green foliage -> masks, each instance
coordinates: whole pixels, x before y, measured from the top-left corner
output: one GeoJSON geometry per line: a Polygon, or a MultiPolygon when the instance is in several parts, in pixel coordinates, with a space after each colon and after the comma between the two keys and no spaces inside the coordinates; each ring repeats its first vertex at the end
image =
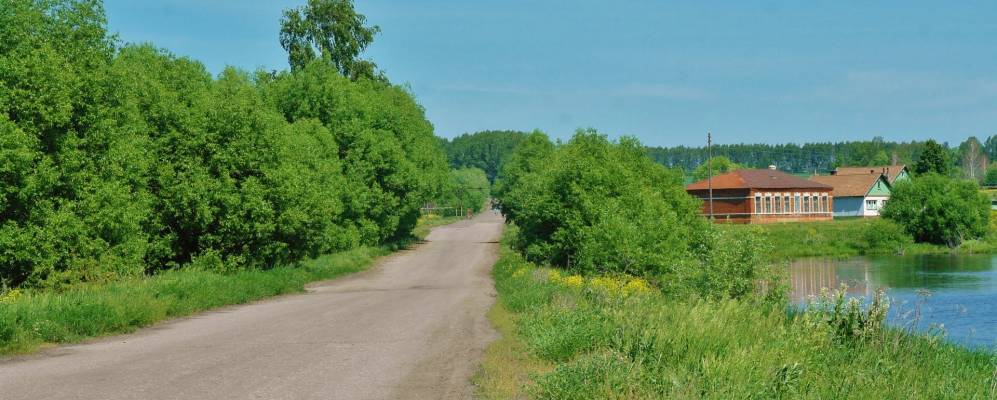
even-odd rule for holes
{"type": "Polygon", "coordinates": [[[502,206],[507,216],[521,229],[519,247],[531,259],[546,262],[582,272],[616,272],[642,276],[654,276],[666,273],[687,260],[689,241],[706,222],[698,215],[698,203],[684,192],[680,176],[646,158],[641,145],[635,139],[625,138],[615,143],[593,131],[579,131],[569,142],[551,151],[540,138],[528,138],[509,162],[499,192],[502,206]]]}
{"type": "Polygon", "coordinates": [[[358,58],[371,43],[380,30],[379,26],[365,26],[366,17],[356,12],[352,0],[308,0],[308,4],[299,8],[285,10],[281,21],[280,44],[288,53],[290,65],[293,71],[302,68],[318,58],[332,63],[340,74],[355,80],[361,78],[385,78],[377,75],[376,66],[373,62],[358,58]]]}
{"type": "Polygon", "coordinates": [[[859,247],[866,254],[878,252],[877,251],[900,255],[904,254],[913,243],[912,237],[905,231],[903,226],[891,220],[885,219],[877,219],[866,225],[861,231],[859,247]]]}
{"type": "Polygon", "coordinates": [[[708,298],[717,299],[735,299],[750,298],[760,290],[768,303],[783,304],[786,299],[786,290],[777,271],[768,261],[767,256],[771,250],[771,246],[761,229],[754,228],[744,232],[737,232],[725,229],[719,229],[709,226],[701,237],[694,243],[693,252],[698,262],[680,272],[681,279],[662,282],[665,289],[669,284],[682,286],[671,287],[669,291],[678,292],[691,290],[695,293],[708,298]],[[762,288],[756,287],[760,284],[767,285],[762,288]]]}
{"type": "MultiPolygon", "coordinates": [[[[0,1],[0,285],[50,287],[138,276],[191,263],[221,271],[289,265],[305,258],[362,245],[375,245],[407,236],[416,223],[420,204],[438,197],[447,175],[446,161],[422,109],[405,89],[379,81],[346,79],[333,63],[317,60],[288,73],[251,75],[230,68],[214,79],[200,63],[143,44],[116,49],[98,1],[0,1]]],[[[326,15],[328,3],[315,4],[320,21],[326,15]]]]}
{"type": "Polygon", "coordinates": [[[984,184],[990,186],[997,186],[997,162],[993,162],[987,167],[986,172],[984,179],[984,184]]]}
{"type": "Polygon", "coordinates": [[[463,215],[466,209],[470,208],[475,213],[481,211],[490,195],[490,184],[483,170],[476,168],[462,168],[450,170],[450,178],[448,184],[443,190],[443,196],[437,200],[437,206],[455,207],[458,211],[457,215],[463,215]]]}
{"type": "Polygon", "coordinates": [[[876,292],[867,306],[863,308],[861,303],[863,299],[847,296],[847,286],[843,285],[840,289],[830,292],[825,289],[820,295],[808,302],[802,316],[803,323],[810,325],[818,331],[826,329],[831,337],[838,341],[846,343],[856,341],[881,341],[887,334],[886,319],[889,309],[889,301],[882,289],[876,292]]]}
{"type": "Polygon", "coordinates": [[[452,168],[474,167],[485,171],[489,182],[494,182],[502,168],[503,164],[515,149],[517,145],[527,137],[527,133],[516,131],[482,131],[471,134],[464,134],[451,140],[443,140],[443,146],[452,168]]]}
{"type": "Polygon", "coordinates": [[[974,182],[956,180],[933,173],[928,173],[906,182],[900,182],[894,187],[891,198],[881,212],[882,217],[898,222],[917,241],[956,247],[966,240],[980,238],[987,234],[990,214],[989,199],[981,193],[974,182]]]}
{"type": "Polygon", "coordinates": [[[950,159],[948,151],[939,144],[933,140],[929,140],[924,144],[924,148],[917,162],[914,164],[913,171],[916,175],[921,175],[933,173],[945,176],[949,174],[950,170],[950,159]]]}
{"type": "Polygon", "coordinates": [[[692,173],[692,177],[693,181],[701,181],[707,179],[711,171],[714,176],[737,170],[743,168],[743,167],[733,162],[729,158],[722,156],[717,156],[707,160],[695,168],[692,173]]]}

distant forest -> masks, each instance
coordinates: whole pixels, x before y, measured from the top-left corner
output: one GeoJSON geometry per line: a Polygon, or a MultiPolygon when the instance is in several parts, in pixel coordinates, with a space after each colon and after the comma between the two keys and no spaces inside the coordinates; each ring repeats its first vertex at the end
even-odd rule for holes
{"type": "MultiPolygon", "coordinates": [[[[794,173],[825,173],[839,166],[887,165],[892,164],[911,164],[919,158],[925,142],[893,142],[877,137],[869,141],[855,141],[831,143],[779,144],[721,144],[713,146],[713,156],[725,156],[735,163],[749,167],[760,168],[775,165],[781,170],[794,173]]],[[[988,161],[997,158],[997,136],[991,136],[984,141],[971,137],[954,147],[947,143],[943,144],[951,153],[949,158],[958,171],[964,169],[980,171],[986,170],[988,161]]],[[[670,167],[691,171],[708,158],[707,146],[697,147],[678,146],[674,147],[648,147],[648,155],[657,162],[670,167]]],[[[971,171],[975,177],[982,175],[971,171]]]]}
{"type": "MultiPolygon", "coordinates": [[[[778,144],[717,144],[713,146],[713,155],[726,157],[736,164],[751,168],[764,168],[772,164],[784,171],[800,174],[827,173],[839,166],[854,166],[904,164],[911,165],[919,159],[925,143],[921,141],[905,142],[888,141],[879,136],[867,141],[852,141],[832,143],[778,144]]],[[[501,167],[502,161],[528,133],[515,131],[484,131],[471,134],[465,134],[449,140],[441,139],[452,168],[475,167],[485,171],[489,179],[493,181],[501,167]]],[[[942,143],[949,153],[948,157],[953,175],[981,181],[991,167],[990,160],[997,160],[997,136],[991,136],[982,141],[975,137],[970,137],[957,145],[942,143]]],[[[647,147],[647,153],[656,162],[671,168],[678,168],[689,174],[709,157],[706,147],[677,146],[673,147],[647,147]]]]}

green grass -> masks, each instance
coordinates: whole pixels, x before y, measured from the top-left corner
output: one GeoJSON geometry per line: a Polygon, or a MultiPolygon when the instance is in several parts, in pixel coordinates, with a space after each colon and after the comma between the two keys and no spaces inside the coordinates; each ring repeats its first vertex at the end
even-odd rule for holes
{"type": "MultiPolygon", "coordinates": [[[[824,256],[829,257],[846,257],[871,254],[887,254],[896,253],[894,248],[868,248],[863,238],[863,231],[876,220],[869,218],[851,218],[820,222],[803,222],[757,225],[720,225],[724,228],[745,234],[760,232],[767,236],[773,246],[770,256],[774,260],[786,260],[804,257],[824,256]]],[[[904,254],[976,253],[990,253],[997,252],[997,235],[992,234],[988,239],[966,241],[960,246],[953,249],[945,246],[922,243],[917,243],[909,246],[905,249],[904,254]]]]}
{"type": "Polygon", "coordinates": [[[929,337],[916,336],[893,330],[885,330],[880,341],[841,341],[819,326],[810,325],[779,308],[770,308],[748,301],[675,300],[657,293],[629,296],[610,296],[585,286],[573,287],[553,278],[503,245],[501,258],[493,270],[501,313],[491,316],[505,337],[488,350],[482,369],[475,381],[483,398],[598,399],[673,398],[806,398],[819,399],[918,398],[994,398],[996,364],[991,353],[973,351],[929,337]],[[529,371],[528,378],[510,371],[529,371]]]}
{"type": "Polygon", "coordinates": [[[295,266],[284,266],[266,270],[245,270],[226,274],[190,269],[166,271],[152,276],[106,283],[77,285],[61,291],[27,290],[18,296],[0,296],[0,355],[26,353],[51,344],[78,342],[93,337],[130,332],[157,322],[227,305],[242,304],[278,295],[303,292],[305,283],[334,278],[366,269],[378,258],[415,240],[424,239],[431,228],[453,222],[457,219],[437,218],[420,222],[411,239],[380,247],[364,247],[312,259],[295,266]]]}

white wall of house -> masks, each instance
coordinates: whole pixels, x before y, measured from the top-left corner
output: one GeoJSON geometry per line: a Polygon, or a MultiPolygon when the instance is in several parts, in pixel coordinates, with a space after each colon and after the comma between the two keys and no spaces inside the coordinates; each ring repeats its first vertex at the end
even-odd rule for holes
{"type": "Polygon", "coordinates": [[[889,196],[867,196],[863,199],[862,210],[862,216],[868,217],[872,217],[879,216],[881,209],[889,198],[889,196]]]}

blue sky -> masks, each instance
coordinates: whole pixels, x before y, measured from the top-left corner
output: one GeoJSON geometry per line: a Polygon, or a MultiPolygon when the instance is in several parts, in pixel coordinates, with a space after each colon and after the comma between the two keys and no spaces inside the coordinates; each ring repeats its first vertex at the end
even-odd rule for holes
{"type": "MultiPolygon", "coordinates": [[[[956,143],[973,134],[982,138],[997,132],[997,2],[830,2],[599,1],[455,0],[356,0],[357,9],[383,29],[367,55],[380,65],[394,83],[409,84],[441,137],[487,129],[541,129],[556,137],[567,138],[576,128],[593,127],[611,136],[632,135],[653,146],[701,145],[710,129],[718,143],[771,143],[870,139],[879,135],[891,140],[934,139],[956,143]]],[[[277,40],[281,10],[303,4],[306,0],[168,0],[158,1],[106,0],[109,26],[125,42],[151,42],[175,53],[200,60],[215,74],[229,64],[246,69],[286,69],[286,57],[277,40]]]]}

